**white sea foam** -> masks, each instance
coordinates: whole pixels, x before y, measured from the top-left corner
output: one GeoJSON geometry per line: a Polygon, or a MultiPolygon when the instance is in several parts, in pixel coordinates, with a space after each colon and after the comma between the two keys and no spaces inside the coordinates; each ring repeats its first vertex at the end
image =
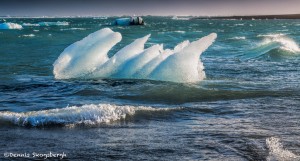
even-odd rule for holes
{"type": "Polygon", "coordinates": [[[85,126],[95,125],[103,123],[109,123],[123,119],[124,119],[128,116],[133,115],[138,111],[164,111],[173,109],[177,108],[158,108],[142,106],[121,106],[110,104],[99,104],[97,105],[93,104],[88,105],[78,106],[74,106],[63,108],[57,109],[43,110],[39,111],[23,112],[19,113],[15,112],[0,112],[0,120],[3,124],[3,122],[9,123],[20,126],[30,126],[35,127],[40,126],[59,125],[63,125],[67,126],[72,125],[87,125],[85,126]]]}
{"type": "Polygon", "coordinates": [[[275,38],[283,36],[287,35],[286,34],[278,33],[276,34],[260,34],[256,36],[258,37],[262,37],[275,38]]]}
{"type": "Polygon", "coordinates": [[[244,24],[236,24],[233,26],[244,26],[244,24]]]}
{"type": "Polygon", "coordinates": [[[35,27],[40,26],[65,26],[69,25],[69,22],[62,21],[62,22],[60,21],[56,21],[58,22],[46,22],[32,23],[23,23],[22,26],[37,26],[35,27]]]}
{"type": "Polygon", "coordinates": [[[93,19],[108,19],[108,17],[93,17],[93,19]]]}
{"type": "Polygon", "coordinates": [[[290,151],[283,148],[283,146],[280,142],[280,140],[279,138],[271,137],[266,139],[266,143],[269,150],[269,155],[267,159],[269,161],[293,161],[300,160],[300,157],[296,155],[290,151]]]}
{"type": "Polygon", "coordinates": [[[272,54],[275,49],[275,51],[276,54],[282,54],[287,56],[290,55],[296,55],[300,54],[300,49],[297,43],[292,39],[288,37],[284,34],[268,34],[264,35],[259,35],[256,37],[263,37],[263,38],[262,42],[258,43],[257,47],[252,49],[251,51],[242,56],[241,57],[242,60],[245,60],[259,57],[266,54],[272,54]]]}
{"type": "Polygon", "coordinates": [[[65,29],[59,29],[62,31],[75,30],[87,30],[84,28],[69,28],[65,29]]]}
{"type": "Polygon", "coordinates": [[[245,40],[247,38],[244,36],[240,36],[242,37],[234,37],[228,39],[237,40],[245,40]]]}
{"type": "Polygon", "coordinates": [[[22,26],[41,26],[38,24],[26,23],[23,23],[22,26]]]}
{"type": "Polygon", "coordinates": [[[190,18],[188,17],[181,17],[173,16],[172,19],[175,20],[190,20],[190,18]]]}
{"type": "Polygon", "coordinates": [[[35,37],[35,35],[33,34],[25,34],[27,35],[22,35],[22,37],[35,37]]]}
{"type": "Polygon", "coordinates": [[[173,32],[180,33],[184,34],[186,32],[184,31],[175,31],[173,32]]]}
{"type": "Polygon", "coordinates": [[[0,23],[0,29],[23,29],[22,25],[16,23],[12,23],[8,22],[6,23],[0,23]]]}
{"type": "Polygon", "coordinates": [[[38,22],[39,26],[65,26],[69,25],[69,22],[64,21],[60,22],[62,21],[58,21],[56,22],[39,22],[39,24],[38,22]]]}
{"type": "Polygon", "coordinates": [[[105,28],[89,35],[89,36],[67,47],[55,62],[53,71],[55,78],[59,79],[80,78],[127,78],[148,79],[168,81],[179,82],[192,82],[199,81],[205,78],[204,67],[199,58],[202,53],[213,43],[217,36],[215,33],[209,35],[193,42],[185,41],[176,46],[173,50],[167,49],[163,49],[162,45],[155,45],[147,49],[144,49],[144,45],[150,36],[150,34],[133,42],[117,52],[113,57],[108,58],[107,53],[113,46],[121,40],[121,36],[120,33],[114,32],[107,28],[105,28]]]}

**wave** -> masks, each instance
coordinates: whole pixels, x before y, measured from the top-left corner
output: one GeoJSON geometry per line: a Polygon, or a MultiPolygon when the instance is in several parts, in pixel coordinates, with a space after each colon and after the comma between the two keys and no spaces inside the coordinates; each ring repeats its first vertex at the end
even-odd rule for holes
{"type": "Polygon", "coordinates": [[[187,32],[183,31],[173,31],[176,33],[182,33],[183,34],[187,32]]]}
{"type": "Polygon", "coordinates": [[[188,17],[182,17],[174,16],[170,19],[175,20],[190,20],[190,18],[188,17]]]}
{"type": "Polygon", "coordinates": [[[0,29],[23,29],[22,25],[16,23],[12,23],[6,22],[8,23],[0,23],[0,29]]]}
{"type": "Polygon", "coordinates": [[[59,29],[62,31],[75,30],[87,30],[84,28],[69,28],[65,29],[59,29]]]}
{"type": "Polygon", "coordinates": [[[53,72],[56,79],[85,78],[121,78],[146,79],[179,82],[194,82],[203,80],[205,77],[204,67],[199,58],[202,53],[213,43],[217,36],[215,33],[209,35],[193,42],[185,41],[177,45],[173,50],[169,49],[163,49],[163,45],[154,45],[144,50],[144,45],[150,36],[150,35],[137,39],[133,42],[120,50],[110,58],[107,55],[108,51],[119,42],[121,41],[122,37],[120,33],[114,32],[108,28],[105,28],[89,35],[80,41],[76,42],[65,49],[54,63],[54,67],[53,72]]]}
{"type": "MultiPolygon", "coordinates": [[[[184,34],[187,32],[185,31],[177,30],[179,31],[169,31],[157,32],[160,34],[168,34],[177,33],[184,34]]],[[[201,31],[192,31],[195,32],[203,32],[201,31]]]]}
{"type": "Polygon", "coordinates": [[[246,24],[234,24],[234,26],[244,26],[246,24]]]}
{"type": "Polygon", "coordinates": [[[265,39],[263,41],[262,45],[273,43],[275,43],[279,44],[279,48],[283,50],[284,50],[294,53],[299,53],[300,51],[300,49],[297,43],[292,39],[282,34],[276,34],[272,35],[265,35],[265,39]]]}
{"type": "Polygon", "coordinates": [[[30,26],[41,26],[38,24],[27,23],[23,23],[22,26],[27,26],[25,27],[30,26]]]}
{"type": "Polygon", "coordinates": [[[284,34],[268,34],[264,35],[259,35],[256,37],[263,37],[262,43],[261,41],[256,48],[254,48],[242,56],[241,55],[241,59],[251,59],[259,57],[265,55],[276,58],[281,58],[285,56],[287,58],[290,56],[296,56],[300,54],[300,49],[298,44],[292,39],[288,37],[284,34]]]}
{"type": "Polygon", "coordinates": [[[40,27],[41,26],[65,26],[69,25],[69,22],[61,21],[63,22],[58,21],[56,22],[40,22],[38,23],[40,27]]]}
{"type": "Polygon", "coordinates": [[[93,17],[93,19],[108,19],[108,17],[104,17],[106,16],[102,17],[93,17]]]}
{"type": "Polygon", "coordinates": [[[247,38],[244,36],[240,36],[242,37],[234,37],[228,39],[235,40],[245,40],[247,38]]]}
{"type": "MultiPolygon", "coordinates": [[[[25,35],[22,35],[22,37],[35,37],[35,35],[33,34],[29,34],[25,35]]],[[[19,35],[19,37],[20,37],[20,36],[19,35]]]]}
{"type": "Polygon", "coordinates": [[[55,22],[46,22],[32,23],[24,23],[21,25],[26,26],[65,26],[69,25],[69,22],[63,21],[59,21],[55,22]]]}
{"type": "Polygon", "coordinates": [[[298,156],[288,150],[284,149],[282,143],[281,145],[280,140],[279,138],[271,137],[266,139],[266,143],[269,150],[269,155],[267,159],[269,161],[291,161],[300,160],[300,156],[298,156]]]}
{"type": "Polygon", "coordinates": [[[43,110],[39,111],[23,112],[19,113],[15,112],[0,112],[0,124],[10,124],[19,126],[32,127],[62,126],[74,127],[80,125],[86,126],[90,126],[97,125],[105,123],[112,123],[112,122],[124,119],[129,116],[135,115],[136,112],[159,111],[167,111],[172,108],[158,108],[142,106],[121,106],[110,104],[100,104],[96,105],[91,103],[90,105],[74,106],[58,109],[43,110]]]}

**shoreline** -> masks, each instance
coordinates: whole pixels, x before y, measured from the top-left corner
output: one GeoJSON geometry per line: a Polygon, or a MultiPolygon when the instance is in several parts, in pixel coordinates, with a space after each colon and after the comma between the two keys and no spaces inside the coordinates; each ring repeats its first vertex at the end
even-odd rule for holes
{"type": "Polygon", "coordinates": [[[239,20],[237,19],[244,20],[248,20],[265,19],[300,19],[300,14],[289,14],[285,15],[257,15],[241,16],[208,16],[202,17],[200,16],[193,19],[214,19],[218,20],[231,19],[239,20]]]}
{"type": "MultiPolygon", "coordinates": [[[[254,15],[234,16],[177,16],[180,17],[190,17],[190,19],[200,19],[225,20],[231,19],[236,20],[254,20],[273,19],[300,19],[300,14],[286,14],[284,15],[254,15]]],[[[17,18],[22,19],[20,18],[28,19],[26,18],[38,19],[42,19],[65,18],[113,18],[126,17],[130,17],[130,15],[116,16],[111,15],[109,16],[65,16],[21,16],[2,16],[4,15],[0,16],[1,19],[12,19],[17,18]]],[[[171,16],[165,16],[149,15],[145,15],[140,17],[173,17],[171,16]]]]}

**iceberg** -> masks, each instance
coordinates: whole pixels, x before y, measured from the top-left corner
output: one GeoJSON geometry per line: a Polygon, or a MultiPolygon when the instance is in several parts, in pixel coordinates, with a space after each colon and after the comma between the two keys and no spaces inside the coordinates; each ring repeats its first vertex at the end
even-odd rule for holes
{"type": "Polygon", "coordinates": [[[115,22],[116,25],[124,25],[125,26],[130,25],[130,20],[132,19],[128,18],[118,18],[120,19],[116,19],[115,22]]]}
{"type": "Polygon", "coordinates": [[[130,18],[119,18],[115,20],[115,24],[118,25],[126,26],[131,25],[144,25],[144,22],[142,18],[140,17],[132,17],[130,18]]]}
{"type": "Polygon", "coordinates": [[[65,49],[54,63],[54,67],[53,72],[56,79],[68,79],[75,78],[84,79],[107,78],[132,79],[144,79],[165,81],[178,82],[195,82],[203,80],[205,77],[204,66],[200,59],[201,54],[215,41],[217,34],[213,33],[209,35],[192,42],[186,41],[180,43],[172,49],[163,49],[163,44],[156,44],[144,50],[144,46],[151,35],[147,35],[134,41],[120,50],[110,58],[109,58],[107,54],[114,45],[121,41],[122,37],[120,33],[114,32],[109,28],[105,28],[89,35],[80,41],[76,42],[65,49]]]}
{"type": "Polygon", "coordinates": [[[9,23],[0,23],[0,29],[23,29],[22,25],[15,23],[11,23],[7,22],[9,23]]]}
{"type": "Polygon", "coordinates": [[[54,64],[54,68],[53,72],[56,78],[61,79],[65,79],[81,77],[95,70],[97,66],[103,64],[109,60],[107,54],[110,49],[117,43],[121,40],[121,34],[113,31],[108,28],[106,28],[95,32],[89,35],[83,39],[67,47],[55,62],[54,64]]]}

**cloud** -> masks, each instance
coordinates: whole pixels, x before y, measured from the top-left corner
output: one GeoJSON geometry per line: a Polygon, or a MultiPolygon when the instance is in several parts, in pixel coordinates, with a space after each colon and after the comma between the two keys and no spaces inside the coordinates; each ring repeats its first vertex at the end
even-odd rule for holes
{"type": "Polygon", "coordinates": [[[0,14],[3,15],[77,15],[122,15],[126,14],[157,15],[236,15],[259,14],[284,14],[300,12],[300,1],[294,0],[287,0],[283,1],[277,0],[183,0],[147,0],[149,1],[141,0],[50,0],[46,1],[36,0],[10,0],[1,2],[0,14]]]}

